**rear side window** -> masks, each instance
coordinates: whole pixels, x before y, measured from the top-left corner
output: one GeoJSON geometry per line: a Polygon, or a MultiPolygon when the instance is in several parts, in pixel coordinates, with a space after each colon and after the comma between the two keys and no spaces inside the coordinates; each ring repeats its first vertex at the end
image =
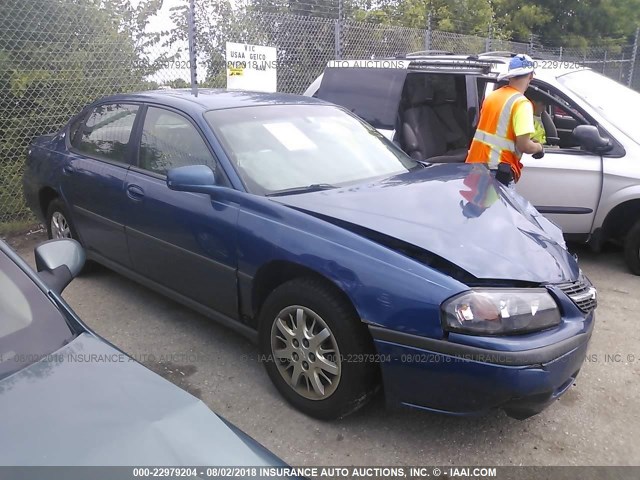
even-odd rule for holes
{"type": "Polygon", "coordinates": [[[407,71],[403,69],[365,68],[326,68],[316,97],[345,107],[376,128],[391,130],[395,129],[400,99],[407,71]]]}
{"type": "Polygon", "coordinates": [[[95,157],[118,162],[127,163],[127,155],[134,123],[138,109],[137,105],[115,104],[109,104],[96,107],[73,135],[71,140],[72,146],[80,152],[95,157]]]}
{"type": "Polygon", "coordinates": [[[144,169],[159,174],[165,174],[169,169],[182,166],[195,165],[206,165],[215,170],[215,161],[202,137],[190,121],[178,114],[161,108],[149,107],[146,113],[140,145],[139,166],[144,169]]]}

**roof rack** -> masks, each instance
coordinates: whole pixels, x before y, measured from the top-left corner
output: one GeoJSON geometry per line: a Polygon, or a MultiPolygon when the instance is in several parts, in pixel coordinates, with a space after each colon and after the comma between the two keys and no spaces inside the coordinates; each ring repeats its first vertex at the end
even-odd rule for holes
{"type": "Polygon", "coordinates": [[[415,56],[432,55],[453,55],[453,52],[446,51],[442,50],[423,50],[419,51],[413,52],[405,54],[405,57],[415,56]]]}
{"type": "Polygon", "coordinates": [[[462,68],[470,71],[474,70],[481,74],[490,74],[494,62],[482,59],[456,58],[448,58],[408,58],[404,61],[410,61],[408,67],[411,70],[427,70],[451,73],[459,72],[462,68]]]}
{"type": "Polygon", "coordinates": [[[509,57],[513,57],[517,55],[517,53],[509,51],[486,51],[488,52],[483,52],[476,55],[479,56],[487,56],[491,55],[492,56],[509,57]]]}

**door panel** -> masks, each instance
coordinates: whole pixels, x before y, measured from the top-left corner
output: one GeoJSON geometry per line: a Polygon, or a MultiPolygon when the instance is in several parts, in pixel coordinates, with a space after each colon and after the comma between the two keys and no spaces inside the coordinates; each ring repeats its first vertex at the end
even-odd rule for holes
{"type": "Polygon", "coordinates": [[[235,231],[238,214],[238,207],[221,199],[212,200],[209,195],[174,191],[169,190],[164,179],[131,169],[126,176],[126,190],[136,192],[135,196],[128,195],[128,215],[126,229],[130,254],[135,271],[156,282],[233,318],[237,318],[237,294],[236,277],[237,259],[235,247],[236,237],[235,231]]]}
{"type": "Polygon", "coordinates": [[[542,159],[537,160],[528,155],[524,155],[522,161],[525,167],[516,188],[518,192],[530,201],[537,209],[561,228],[565,234],[575,234],[590,233],[601,190],[601,157],[584,152],[556,149],[549,147],[542,159]]]}
{"type": "Polygon", "coordinates": [[[144,276],[179,293],[232,318],[238,318],[236,274],[237,266],[236,241],[237,205],[225,200],[224,189],[214,198],[204,194],[172,191],[166,185],[165,174],[169,169],[189,165],[204,164],[216,170],[216,162],[201,134],[188,118],[174,111],[148,106],[141,132],[138,166],[129,170],[124,185],[127,201],[126,235],[134,270],[144,276]]]}
{"type": "Polygon", "coordinates": [[[130,159],[130,137],[138,110],[137,105],[108,104],[96,107],[82,120],[77,129],[72,128],[71,149],[66,155],[62,178],[62,192],[65,199],[70,206],[72,218],[83,243],[89,252],[93,251],[124,266],[130,266],[124,226],[124,214],[126,206],[124,188],[124,182],[130,159]]]}

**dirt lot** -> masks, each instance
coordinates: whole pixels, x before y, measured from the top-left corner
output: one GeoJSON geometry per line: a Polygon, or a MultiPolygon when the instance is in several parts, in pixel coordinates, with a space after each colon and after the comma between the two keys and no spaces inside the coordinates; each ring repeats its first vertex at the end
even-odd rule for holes
{"type": "MultiPolygon", "coordinates": [[[[589,352],[591,361],[586,362],[574,387],[561,399],[541,414],[525,421],[512,420],[499,411],[477,418],[458,418],[407,410],[387,411],[381,396],[361,411],[341,421],[326,423],[307,418],[284,403],[258,362],[256,348],[242,337],[187,309],[123,277],[103,268],[74,280],[63,295],[86,323],[101,335],[174,383],[196,395],[215,411],[229,419],[292,465],[639,465],[640,399],[640,278],[628,273],[619,252],[614,249],[596,255],[583,248],[577,248],[582,267],[600,291],[597,321],[589,352]]],[[[23,257],[33,263],[32,247],[44,238],[42,232],[13,238],[11,242],[23,257]]]]}

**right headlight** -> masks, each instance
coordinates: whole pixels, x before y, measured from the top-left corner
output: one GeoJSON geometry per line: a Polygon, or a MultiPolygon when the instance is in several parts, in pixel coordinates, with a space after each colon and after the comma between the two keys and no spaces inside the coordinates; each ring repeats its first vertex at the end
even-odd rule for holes
{"type": "Polygon", "coordinates": [[[443,318],[443,325],[446,330],[469,334],[484,335],[519,334],[545,329],[560,324],[561,316],[556,302],[546,289],[542,288],[513,289],[491,288],[478,288],[451,298],[442,304],[443,318]]]}

